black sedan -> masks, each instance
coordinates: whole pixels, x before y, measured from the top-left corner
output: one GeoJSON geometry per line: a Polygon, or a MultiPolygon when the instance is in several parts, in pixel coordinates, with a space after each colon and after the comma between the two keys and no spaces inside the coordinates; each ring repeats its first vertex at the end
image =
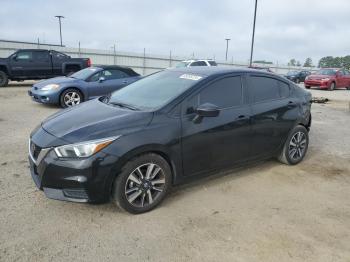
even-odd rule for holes
{"type": "Polygon", "coordinates": [[[312,73],[309,71],[290,71],[284,76],[288,79],[296,83],[304,82],[306,77],[310,75],[312,73]]]}
{"type": "Polygon", "coordinates": [[[250,69],[235,69],[215,67],[171,69],[148,76],[117,91],[108,97],[103,97],[81,104],[69,110],[62,111],[48,118],[31,133],[29,143],[29,158],[31,175],[36,184],[49,198],[81,202],[102,202],[111,199],[122,208],[132,213],[141,213],[151,210],[161,202],[172,186],[189,179],[197,179],[207,174],[257,160],[276,157],[285,164],[294,165],[303,160],[308,148],[309,138],[308,133],[311,123],[311,94],[296,85],[277,75],[250,69]]]}

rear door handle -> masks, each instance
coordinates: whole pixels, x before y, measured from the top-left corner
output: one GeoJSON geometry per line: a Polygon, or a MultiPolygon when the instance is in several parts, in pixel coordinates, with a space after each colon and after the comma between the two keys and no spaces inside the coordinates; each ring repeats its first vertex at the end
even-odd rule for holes
{"type": "Polygon", "coordinates": [[[295,106],[297,104],[295,102],[291,101],[289,101],[287,105],[288,108],[291,108],[295,106]]]}

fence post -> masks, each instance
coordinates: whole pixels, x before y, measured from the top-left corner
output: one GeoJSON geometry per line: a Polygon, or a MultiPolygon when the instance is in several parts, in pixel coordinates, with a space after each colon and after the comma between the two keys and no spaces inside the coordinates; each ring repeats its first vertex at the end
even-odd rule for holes
{"type": "Polygon", "coordinates": [[[143,54],[143,75],[145,75],[146,67],[146,58],[145,49],[144,47],[143,54]]]}
{"type": "Polygon", "coordinates": [[[81,49],[80,42],[79,40],[78,47],[78,53],[80,59],[81,57],[81,49]]]}
{"type": "Polygon", "coordinates": [[[169,63],[169,67],[173,66],[172,65],[172,52],[170,49],[169,63]]]}

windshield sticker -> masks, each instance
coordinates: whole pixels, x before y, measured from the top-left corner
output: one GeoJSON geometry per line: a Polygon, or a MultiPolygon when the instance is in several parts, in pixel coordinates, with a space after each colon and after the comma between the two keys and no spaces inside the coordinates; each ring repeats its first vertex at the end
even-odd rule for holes
{"type": "Polygon", "coordinates": [[[179,77],[179,78],[191,80],[196,81],[200,80],[202,77],[197,75],[188,74],[184,74],[179,77]]]}

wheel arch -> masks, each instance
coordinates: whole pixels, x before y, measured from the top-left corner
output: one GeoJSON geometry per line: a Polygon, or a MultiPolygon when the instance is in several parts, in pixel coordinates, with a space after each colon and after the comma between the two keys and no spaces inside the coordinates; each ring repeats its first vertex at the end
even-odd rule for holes
{"type": "Polygon", "coordinates": [[[149,145],[144,145],[133,149],[124,154],[118,161],[118,162],[106,182],[109,187],[109,191],[111,195],[113,189],[113,185],[118,175],[121,171],[125,164],[134,158],[145,154],[149,154],[153,153],[158,155],[165,159],[169,165],[172,173],[172,185],[174,185],[180,175],[182,166],[179,160],[174,160],[177,158],[172,157],[171,153],[166,146],[159,144],[147,144],[149,145]]]}
{"type": "Polygon", "coordinates": [[[77,86],[69,86],[65,87],[60,91],[59,96],[59,101],[60,101],[62,94],[68,89],[74,89],[79,91],[82,95],[83,102],[85,101],[87,100],[85,100],[87,96],[83,89],[77,86]]]}

